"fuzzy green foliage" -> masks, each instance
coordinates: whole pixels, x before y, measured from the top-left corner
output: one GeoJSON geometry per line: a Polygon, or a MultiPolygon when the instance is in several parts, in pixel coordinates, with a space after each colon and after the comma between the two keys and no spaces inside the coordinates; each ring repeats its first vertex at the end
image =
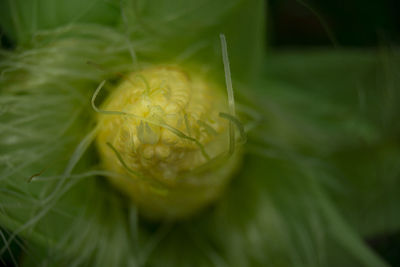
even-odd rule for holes
{"type": "Polygon", "coordinates": [[[201,266],[387,266],[362,242],[362,237],[400,229],[400,220],[395,208],[399,203],[399,151],[396,137],[399,131],[396,83],[399,65],[394,53],[386,54],[346,51],[263,56],[263,1],[96,1],[82,9],[76,1],[57,1],[57,6],[51,1],[19,1],[2,2],[0,22],[5,31],[18,45],[13,51],[0,50],[0,224],[3,228],[0,237],[0,259],[11,256],[12,244],[20,247],[25,255],[20,259],[13,259],[24,266],[201,266]],[[166,63],[197,65],[212,78],[223,81],[222,59],[218,39],[219,33],[226,33],[238,111],[246,122],[248,141],[243,147],[246,155],[239,172],[221,199],[206,211],[182,222],[148,223],[139,216],[135,206],[107,183],[96,152],[92,146],[95,112],[91,109],[90,100],[95,89],[101,81],[118,82],[118,75],[149,64],[166,63]],[[26,28],[30,20],[36,21],[36,28],[26,28]],[[35,16],[30,13],[32,3],[36,3],[35,16]],[[50,19],[57,11],[64,15],[50,19]]]}
{"type": "Polygon", "coordinates": [[[322,159],[334,167],[330,181],[335,181],[336,185],[329,185],[332,196],[356,229],[363,235],[371,236],[396,231],[400,225],[400,218],[396,207],[400,201],[398,171],[399,155],[399,144],[396,137],[399,133],[400,127],[397,117],[400,112],[398,102],[400,98],[399,86],[400,60],[397,48],[381,48],[376,51],[347,51],[315,52],[302,55],[290,53],[270,59],[265,74],[269,97],[283,99],[280,87],[286,88],[284,102],[279,101],[281,107],[286,111],[301,110],[293,119],[303,134],[309,141],[306,147],[299,148],[312,157],[322,159]]]}

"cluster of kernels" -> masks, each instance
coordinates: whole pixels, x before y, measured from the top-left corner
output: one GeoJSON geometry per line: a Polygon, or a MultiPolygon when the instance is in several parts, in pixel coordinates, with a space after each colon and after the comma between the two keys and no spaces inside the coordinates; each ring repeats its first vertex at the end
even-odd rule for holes
{"type": "MultiPolygon", "coordinates": [[[[219,112],[226,112],[227,108],[226,99],[220,89],[205,82],[202,77],[190,76],[177,68],[167,67],[157,67],[130,74],[111,94],[102,107],[103,110],[123,112],[127,115],[100,115],[99,120],[100,128],[97,143],[102,160],[107,169],[124,174],[130,173],[106,143],[110,143],[118,152],[128,167],[143,176],[141,181],[128,185],[124,182],[113,180],[115,184],[132,195],[137,202],[159,213],[168,205],[182,205],[191,210],[191,206],[200,206],[214,198],[226,180],[229,172],[225,170],[219,172],[223,177],[215,177],[215,181],[211,183],[214,188],[196,188],[197,184],[204,183],[210,176],[210,172],[203,176],[190,177],[191,171],[205,164],[208,160],[200,147],[202,145],[208,157],[212,158],[226,152],[228,148],[228,122],[219,116],[219,112]],[[150,187],[153,182],[161,183],[161,189],[166,189],[170,195],[161,201],[150,187]],[[190,139],[196,139],[198,144],[190,139]]],[[[176,213],[180,213],[180,207],[173,207],[176,213]]],[[[135,177],[129,177],[133,180],[140,180],[135,177]]]]}

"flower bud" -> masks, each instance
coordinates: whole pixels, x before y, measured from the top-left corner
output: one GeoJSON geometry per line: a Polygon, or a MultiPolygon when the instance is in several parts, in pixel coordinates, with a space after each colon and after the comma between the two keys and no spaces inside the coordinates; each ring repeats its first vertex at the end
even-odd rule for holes
{"type": "Polygon", "coordinates": [[[240,157],[238,151],[232,154],[228,153],[229,143],[229,121],[219,113],[228,113],[228,104],[222,89],[199,75],[195,75],[175,67],[162,66],[150,68],[130,74],[113,91],[102,106],[98,119],[99,131],[96,142],[103,165],[108,170],[120,175],[108,177],[114,185],[131,197],[138,207],[140,212],[147,217],[157,219],[175,219],[185,217],[194,213],[214,200],[219,196],[232,175],[240,157]]]}

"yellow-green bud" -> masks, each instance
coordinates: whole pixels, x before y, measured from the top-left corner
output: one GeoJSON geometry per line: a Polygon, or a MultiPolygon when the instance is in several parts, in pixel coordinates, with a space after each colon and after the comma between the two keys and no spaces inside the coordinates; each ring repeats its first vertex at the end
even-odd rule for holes
{"type": "Polygon", "coordinates": [[[98,114],[99,132],[96,142],[104,168],[121,175],[109,178],[114,185],[131,197],[138,206],[141,213],[150,218],[163,219],[175,219],[185,217],[194,213],[214,200],[220,195],[238,163],[238,151],[228,157],[229,137],[229,120],[220,116],[220,112],[228,113],[228,104],[222,88],[208,81],[204,77],[187,72],[175,67],[162,66],[149,68],[141,71],[129,74],[123,82],[115,88],[102,107],[107,114],[98,114]]]}

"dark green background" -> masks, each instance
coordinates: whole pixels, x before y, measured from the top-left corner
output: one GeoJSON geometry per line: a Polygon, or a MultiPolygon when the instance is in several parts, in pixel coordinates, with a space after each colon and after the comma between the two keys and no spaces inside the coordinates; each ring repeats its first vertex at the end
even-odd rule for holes
{"type": "Polygon", "coordinates": [[[297,46],[307,47],[314,46],[328,46],[332,44],[325,30],[318,17],[309,9],[304,6],[304,3],[313,9],[326,23],[335,36],[339,45],[347,47],[373,47],[387,42],[394,43],[399,43],[400,39],[400,1],[396,0],[306,0],[299,1],[295,0],[272,0],[267,2],[269,3],[269,26],[268,30],[269,42],[273,47],[279,48],[297,46]]]}
{"type": "MultiPolygon", "coordinates": [[[[267,33],[268,45],[274,50],[284,50],[297,48],[304,49],[314,49],[322,47],[335,49],[336,45],[342,48],[358,48],[377,49],[381,46],[400,44],[400,1],[396,0],[318,0],[306,0],[302,1],[292,0],[270,0],[268,7],[268,22],[267,33]],[[328,31],[332,31],[336,44],[330,39],[328,31]]],[[[400,266],[400,233],[372,237],[366,242],[394,266],[400,266]]]]}

